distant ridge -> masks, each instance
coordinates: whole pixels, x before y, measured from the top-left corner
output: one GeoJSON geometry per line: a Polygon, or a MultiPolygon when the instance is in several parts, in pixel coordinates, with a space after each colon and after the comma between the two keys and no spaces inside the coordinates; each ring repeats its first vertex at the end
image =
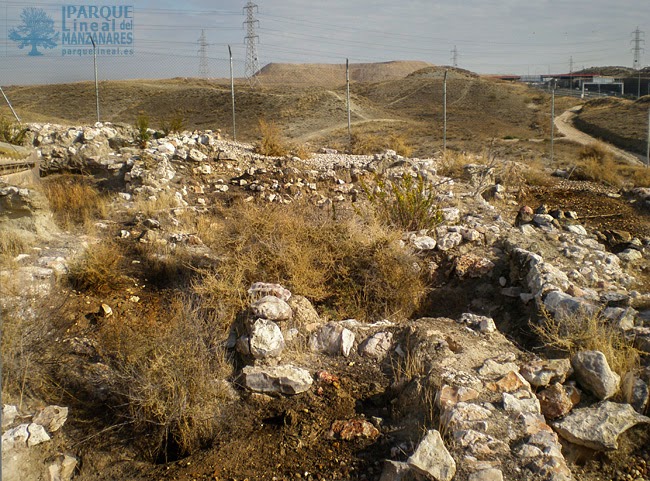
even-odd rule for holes
{"type": "MultiPolygon", "coordinates": [[[[323,86],[332,85],[340,85],[345,83],[345,64],[306,64],[270,63],[263,67],[257,74],[258,79],[264,84],[272,84],[285,83],[323,86]]],[[[350,63],[350,81],[355,82],[377,82],[402,79],[414,72],[434,65],[423,61],[392,61],[379,63],[350,63]]]]}

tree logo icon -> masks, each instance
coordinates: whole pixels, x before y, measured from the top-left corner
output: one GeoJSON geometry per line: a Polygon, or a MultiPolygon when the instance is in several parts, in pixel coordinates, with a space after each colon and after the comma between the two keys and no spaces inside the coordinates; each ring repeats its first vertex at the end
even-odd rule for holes
{"type": "Polygon", "coordinates": [[[60,34],[54,30],[54,20],[46,14],[45,10],[38,8],[29,7],[23,9],[21,15],[22,25],[12,28],[9,33],[9,39],[18,43],[18,48],[22,49],[27,46],[32,46],[28,56],[40,56],[44,54],[36,48],[41,47],[47,49],[51,49],[57,46],[60,34]]]}

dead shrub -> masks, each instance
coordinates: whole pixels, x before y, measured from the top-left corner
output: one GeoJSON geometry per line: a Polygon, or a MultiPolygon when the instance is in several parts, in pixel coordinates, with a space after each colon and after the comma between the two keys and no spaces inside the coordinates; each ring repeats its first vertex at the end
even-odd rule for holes
{"type": "Polygon", "coordinates": [[[609,152],[604,148],[597,144],[589,144],[581,149],[578,155],[578,160],[575,171],[574,176],[586,180],[604,183],[616,187],[622,186],[622,179],[620,175],[618,166],[609,152]]]}
{"type": "Polygon", "coordinates": [[[312,156],[312,153],[306,144],[296,144],[292,149],[292,153],[296,156],[303,160],[307,160],[308,159],[312,156]]]}
{"type": "Polygon", "coordinates": [[[224,348],[221,343],[216,319],[210,316],[198,299],[189,297],[178,297],[171,300],[167,310],[169,323],[154,330],[129,331],[117,326],[111,334],[120,338],[114,345],[118,346],[112,357],[117,376],[117,393],[122,402],[116,407],[134,427],[135,431],[146,435],[139,438],[152,459],[164,462],[188,455],[210,442],[219,424],[219,412],[231,396],[230,389],[225,381],[233,372],[232,367],[227,361],[224,348]]]}
{"type": "Polygon", "coordinates": [[[357,216],[334,220],[325,211],[305,204],[293,203],[285,206],[245,204],[237,204],[225,213],[221,228],[210,244],[220,261],[213,269],[203,270],[200,279],[194,282],[194,290],[208,301],[218,314],[225,327],[229,325],[238,313],[248,305],[247,289],[254,282],[260,281],[282,283],[295,294],[305,296],[323,310],[338,318],[355,317],[362,320],[383,318],[398,314],[406,318],[415,310],[424,291],[424,285],[415,266],[417,259],[398,246],[399,235],[381,226],[374,220],[361,221],[357,216]]]}
{"type": "Polygon", "coordinates": [[[256,144],[254,149],[256,153],[267,156],[272,156],[281,157],[286,155],[290,152],[290,148],[287,142],[283,137],[277,124],[261,119],[259,121],[260,140],[256,144]]]}
{"type": "Polygon", "coordinates": [[[14,145],[24,145],[28,129],[23,127],[19,124],[9,120],[5,117],[0,115],[0,141],[14,145]]]}
{"type": "Polygon", "coordinates": [[[118,245],[110,241],[103,241],[96,244],[88,246],[83,253],[71,262],[69,266],[68,276],[68,280],[73,288],[82,291],[89,291],[101,293],[120,288],[124,282],[124,278],[121,269],[121,265],[123,258],[118,245]]]}
{"type": "Polygon", "coordinates": [[[592,314],[587,313],[565,314],[554,317],[549,313],[543,310],[539,324],[531,324],[532,329],[543,343],[547,346],[571,355],[584,350],[597,350],[604,354],[610,367],[622,377],[627,373],[638,368],[640,361],[640,351],[633,346],[633,340],[628,339],[624,336],[623,332],[606,319],[601,316],[599,312],[592,314]]]}
{"type": "Polygon", "coordinates": [[[453,178],[461,178],[464,173],[464,166],[471,163],[481,163],[479,159],[475,159],[471,158],[464,153],[447,150],[443,155],[439,163],[438,173],[441,175],[453,178]]]}
{"type": "Polygon", "coordinates": [[[367,197],[380,219],[388,225],[402,230],[411,231],[426,229],[432,229],[442,222],[443,218],[437,203],[435,188],[421,175],[413,176],[407,173],[400,178],[390,180],[376,175],[374,188],[370,188],[362,183],[362,187],[367,197]]]}
{"type": "Polygon", "coordinates": [[[107,198],[99,192],[90,179],[79,175],[63,175],[44,179],[44,190],[56,220],[64,228],[69,228],[73,226],[88,226],[92,221],[107,216],[107,198]]]}
{"type": "Polygon", "coordinates": [[[383,136],[376,134],[365,133],[361,134],[353,134],[351,141],[351,153],[357,155],[368,155],[382,153],[388,150],[393,150],[398,154],[407,157],[411,155],[413,150],[407,143],[404,137],[398,134],[392,134],[388,136],[383,136]]]}
{"type": "Polygon", "coordinates": [[[32,244],[32,235],[24,231],[13,229],[4,229],[2,235],[0,238],[0,267],[7,267],[11,265],[15,257],[25,252],[32,244]]]}

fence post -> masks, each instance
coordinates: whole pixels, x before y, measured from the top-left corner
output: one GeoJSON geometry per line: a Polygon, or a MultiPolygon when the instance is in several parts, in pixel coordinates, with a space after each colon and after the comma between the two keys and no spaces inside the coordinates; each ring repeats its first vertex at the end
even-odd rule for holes
{"type": "Polygon", "coordinates": [[[554,158],[554,128],[555,106],[555,79],[552,79],[551,82],[552,93],[551,114],[551,126],[550,149],[550,161],[552,165],[554,158]]]}
{"type": "Polygon", "coordinates": [[[646,165],[650,167],[650,108],[648,111],[648,137],[647,142],[646,161],[646,165]]]}
{"type": "Polygon", "coordinates": [[[236,140],[236,126],[235,105],[235,98],[234,83],[233,64],[233,60],[232,53],[230,45],[228,45],[230,64],[230,73],[231,87],[232,109],[233,133],[233,140],[237,141],[236,140]]]}
{"type": "Polygon", "coordinates": [[[448,70],[445,70],[443,80],[443,154],[446,153],[447,133],[447,82],[448,70]]]}
{"type": "Polygon", "coordinates": [[[346,58],[346,90],[347,112],[348,136],[350,147],[352,142],[351,135],[351,115],[350,94],[350,90],[349,67],[349,60],[350,59],[346,58]]]}
{"type": "Polygon", "coordinates": [[[90,34],[89,37],[93,46],[93,54],[94,72],[95,84],[96,102],[96,106],[97,122],[100,122],[99,98],[98,79],[97,69],[96,46],[95,41],[90,34]]]}

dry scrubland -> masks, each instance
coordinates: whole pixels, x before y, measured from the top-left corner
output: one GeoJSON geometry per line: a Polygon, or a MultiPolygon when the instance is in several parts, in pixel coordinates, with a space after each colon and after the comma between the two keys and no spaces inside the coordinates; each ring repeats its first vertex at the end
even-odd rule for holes
{"type": "MultiPolygon", "coordinates": [[[[426,233],[441,241],[436,229],[445,223],[440,197],[453,183],[405,173],[385,175],[386,166],[365,171],[338,169],[341,183],[353,187],[349,202],[319,202],[307,195],[282,205],[254,198],[241,181],[254,175],[231,176],[231,190],[204,206],[180,206],[172,190],[123,202],[121,182],[71,173],[50,175],[41,184],[56,225],[51,234],[71,250],[48,295],[28,294],[32,304],[3,312],[3,401],[31,410],[47,402],[71,406],[70,431],[54,450],[72,445],[83,461],[79,479],[213,479],[290,477],[380,479],[382,458],[404,459],[427,429],[438,429],[453,449],[462,450],[447,431],[437,394],[443,387],[437,352],[474,356],[495,354],[524,363],[537,353],[566,357],[585,350],[602,350],[611,368],[622,377],[639,369],[643,354],[598,311],[565,317],[526,308],[462,275],[459,260],[471,250],[431,255],[406,247],[416,233],[426,233]],[[394,352],[381,363],[315,355],[310,348],[305,319],[292,319],[287,327],[299,332],[283,354],[283,360],[310,365],[335,377],[319,379],[319,391],[300,397],[243,396],[232,388],[245,361],[227,344],[231,329],[244,331],[250,311],[249,286],[258,281],[277,283],[310,301],[322,322],[355,318],[366,325],[387,319],[398,325],[402,354],[394,352]],[[501,305],[502,327],[518,344],[517,348],[497,332],[484,347],[479,333],[452,323],[409,323],[423,316],[455,316],[472,308],[474,298],[493,296],[501,305]],[[408,419],[409,409],[418,415],[415,425],[392,425],[385,444],[326,438],[332,421],[355,417],[408,419]],[[156,232],[183,232],[182,241],[165,242],[156,232]],[[400,448],[393,456],[390,441],[400,448]]],[[[590,180],[598,187],[575,207],[587,228],[605,230],[610,217],[590,216],[592,202],[625,213],[633,237],[650,236],[647,214],[622,198],[602,194],[650,186],[647,169],[621,164],[596,143],[585,148],[559,142],[557,165],[547,165],[543,143],[529,141],[547,137],[549,100],[543,93],[454,71],[450,80],[450,152],[436,157],[437,174],[463,185],[464,192],[449,202],[479,215],[487,197],[495,210],[489,216],[511,224],[519,204],[574,201],[570,187],[559,187],[550,170],[565,169],[570,181],[590,180]],[[468,182],[466,165],[472,163],[490,174],[468,182]],[[504,187],[507,197],[489,197],[495,183],[504,187]]],[[[291,156],[309,160],[317,145],[336,146],[356,154],[371,154],[391,149],[404,156],[431,154],[441,139],[431,135],[431,125],[440,120],[440,69],[426,68],[401,79],[353,86],[355,134],[349,144],[343,120],[331,120],[345,113],[342,88],[240,87],[241,135],[255,141],[253,152],[272,157],[261,167],[286,172],[286,184],[307,181],[309,169],[291,156]]],[[[197,128],[228,128],[230,103],[227,87],[201,80],[176,79],[156,82],[106,82],[101,85],[105,118],[133,126],[130,147],[151,146],[155,138],[197,128]]],[[[29,120],[88,123],[93,120],[90,83],[71,86],[14,87],[7,91],[29,120]]],[[[592,456],[577,451],[575,473],[579,480],[596,481],[604,471],[612,480],[640,458],[648,430],[636,429],[618,451],[592,456]]],[[[0,236],[0,267],[10,275],[2,281],[3,296],[22,294],[19,254],[54,243],[14,227],[0,236]]],[[[0,129],[0,140],[18,140],[22,130],[6,120],[0,129]]],[[[190,163],[183,182],[190,191],[203,179],[190,163]]],[[[530,472],[510,471],[505,460],[506,479],[530,480],[530,472]]],[[[341,185],[333,181],[326,193],[333,199],[341,185]]],[[[641,290],[648,286],[647,271],[639,270],[641,290]]],[[[456,479],[468,479],[469,471],[461,466],[456,479]]],[[[268,74],[286,75],[286,69],[275,66],[268,74]]],[[[492,266],[504,274],[513,266],[492,266]]],[[[139,151],[144,164],[156,162],[139,151]]],[[[560,106],[571,107],[573,100],[559,100],[560,106]]],[[[401,159],[394,165],[409,165],[410,159],[401,159]]],[[[599,106],[585,107],[585,117],[599,106]]]]}

